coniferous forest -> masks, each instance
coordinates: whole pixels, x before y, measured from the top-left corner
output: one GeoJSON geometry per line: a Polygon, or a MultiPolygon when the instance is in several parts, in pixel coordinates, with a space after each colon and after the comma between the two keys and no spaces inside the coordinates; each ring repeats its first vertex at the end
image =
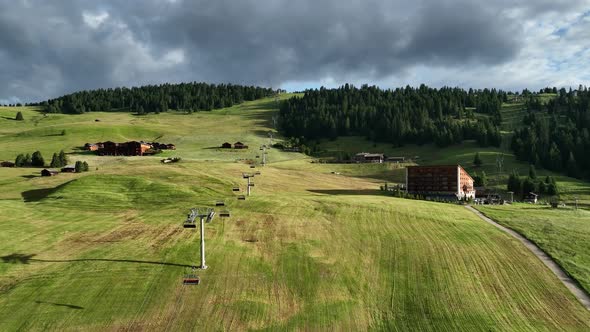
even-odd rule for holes
{"type": "Polygon", "coordinates": [[[269,88],[228,84],[183,83],[181,84],[166,84],[127,88],[101,89],[89,91],[81,91],[39,103],[49,113],[58,113],[79,114],[87,112],[104,111],[126,111],[140,114],[165,112],[169,109],[191,111],[205,111],[227,107],[246,101],[254,100],[273,95],[274,91],[269,88]]]}
{"type": "Polygon", "coordinates": [[[347,84],[337,89],[306,90],[303,97],[294,97],[281,103],[279,122],[281,129],[286,136],[313,139],[352,135],[362,135],[373,141],[388,142],[398,146],[408,143],[426,144],[432,142],[441,147],[458,144],[467,139],[474,139],[482,146],[500,146],[501,136],[498,127],[502,121],[500,111],[502,103],[507,97],[505,92],[494,90],[465,90],[458,88],[447,88],[435,89],[422,85],[418,88],[409,87],[392,90],[384,90],[377,87],[364,85],[360,88],[347,84]],[[490,116],[476,117],[475,113],[483,113],[490,116]]]}
{"type": "Polygon", "coordinates": [[[511,147],[518,159],[558,172],[563,172],[573,177],[580,178],[590,178],[590,92],[585,88],[580,87],[577,91],[567,91],[563,89],[559,90],[557,97],[550,100],[546,103],[542,103],[536,98],[528,98],[526,105],[528,112],[523,121],[522,127],[516,131],[511,143],[511,147]]]}

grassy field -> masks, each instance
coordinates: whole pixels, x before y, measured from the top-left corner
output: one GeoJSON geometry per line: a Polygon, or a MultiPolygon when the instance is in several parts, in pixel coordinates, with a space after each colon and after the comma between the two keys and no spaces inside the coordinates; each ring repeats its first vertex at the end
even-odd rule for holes
{"type": "Polygon", "coordinates": [[[44,117],[33,110],[24,110],[24,123],[5,118],[14,116],[15,108],[0,109],[0,159],[13,160],[17,153],[41,150],[46,159],[61,148],[70,154],[70,160],[88,160],[91,172],[39,178],[37,169],[0,169],[0,326],[0,330],[319,330],[416,330],[489,331],[588,330],[590,315],[546,267],[515,240],[482,221],[461,206],[397,199],[381,195],[377,188],[382,181],[399,179],[399,170],[391,165],[337,165],[317,164],[301,154],[269,150],[269,163],[254,180],[253,196],[239,202],[230,188],[245,185],[240,173],[252,170],[235,159],[255,159],[258,145],[266,142],[275,101],[264,100],[217,111],[187,115],[172,113],[139,117],[122,113],[97,113],[71,116],[54,114],[44,117]],[[162,165],[158,157],[101,157],[81,153],[75,148],[93,140],[156,140],[176,144],[178,150],[164,154],[183,157],[179,164],[162,165]],[[217,199],[225,199],[233,217],[216,220],[206,226],[208,270],[198,271],[203,283],[198,286],[181,286],[182,276],[198,263],[198,232],[180,227],[190,206],[211,206],[217,199]],[[239,140],[251,145],[249,151],[224,151],[214,148],[223,142],[239,140]]]}
{"type": "Polygon", "coordinates": [[[516,204],[511,206],[476,206],[479,210],[500,223],[517,231],[536,243],[540,247],[549,254],[573,277],[590,293],[590,248],[589,244],[590,234],[590,212],[579,209],[553,209],[543,206],[536,206],[528,204],[516,204]]]}

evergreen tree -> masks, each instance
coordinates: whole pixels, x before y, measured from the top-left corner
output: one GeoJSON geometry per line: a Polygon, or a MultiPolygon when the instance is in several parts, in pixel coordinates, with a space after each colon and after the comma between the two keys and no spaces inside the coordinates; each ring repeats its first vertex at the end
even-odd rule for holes
{"type": "Polygon", "coordinates": [[[522,183],[520,177],[519,177],[517,172],[514,170],[510,175],[508,181],[507,190],[510,191],[514,192],[514,193],[517,197],[522,194],[522,183]]]}
{"type": "Polygon", "coordinates": [[[569,157],[567,164],[567,175],[571,177],[578,178],[580,174],[576,161],[572,152],[570,152],[569,157]]]}
{"type": "Polygon", "coordinates": [[[536,186],[532,179],[528,178],[526,178],[522,183],[522,193],[525,195],[529,194],[527,193],[535,192],[536,190],[536,186]]]}
{"type": "Polygon", "coordinates": [[[76,173],[80,173],[84,171],[84,167],[81,161],[76,161],[75,164],[75,171],[76,173]]]}
{"type": "Polygon", "coordinates": [[[25,156],[25,160],[24,165],[25,166],[29,167],[32,166],[32,159],[31,155],[27,153],[25,156]]]}
{"type": "Polygon", "coordinates": [[[529,178],[533,180],[537,179],[537,176],[535,167],[532,163],[529,167],[529,178]]]}
{"type": "Polygon", "coordinates": [[[18,111],[20,112],[17,112],[15,119],[16,120],[21,121],[25,120],[24,119],[22,112],[18,111]]]}
{"type": "Polygon", "coordinates": [[[26,162],[25,156],[22,154],[18,154],[15,160],[15,166],[18,167],[24,167],[26,162]]]}
{"type": "Polygon", "coordinates": [[[60,165],[56,167],[62,167],[67,165],[68,163],[68,159],[64,151],[62,149],[59,153],[58,157],[60,165]]]}
{"type": "Polygon", "coordinates": [[[45,166],[45,162],[44,159],[41,154],[40,151],[36,151],[32,154],[31,161],[32,166],[37,167],[43,167],[45,166]]]}
{"type": "Polygon", "coordinates": [[[487,176],[485,171],[482,171],[481,179],[482,185],[483,187],[487,186],[488,182],[487,176]]]}
{"type": "Polygon", "coordinates": [[[63,166],[61,161],[57,153],[54,153],[52,157],[52,159],[50,165],[51,168],[59,168],[63,166]]]}
{"type": "Polygon", "coordinates": [[[483,162],[480,156],[479,152],[478,151],[475,155],[473,162],[473,163],[476,167],[480,167],[483,163],[483,162]]]}
{"type": "Polygon", "coordinates": [[[84,172],[90,171],[89,170],[89,166],[87,162],[85,160],[82,164],[83,167],[82,168],[84,172]]]}

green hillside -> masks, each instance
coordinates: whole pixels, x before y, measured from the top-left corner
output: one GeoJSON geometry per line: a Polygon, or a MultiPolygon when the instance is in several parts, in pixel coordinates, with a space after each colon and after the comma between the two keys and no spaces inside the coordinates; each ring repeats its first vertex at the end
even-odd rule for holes
{"type": "MultiPolygon", "coordinates": [[[[377,191],[383,181],[400,181],[403,170],[395,165],[350,165],[318,164],[302,154],[269,150],[269,165],[257,168],[262,174],[254,178],[253,196],[238,202],[232,186],[245,186],[241,174],[251,170],[242,159],[260,160],[258,146],[267,143],[276,106],[274,99],[266,99],[219,110],[188,115],[173,112],[136,116],[126,113],[50,114],[46,117],[31,108],[21,108],[25,121],[14,121],[17,108],[0,108],[0,160],[14,160],[17,154],[41,151],[47,162],[52,153],[64,148],[71,160],[86,160],[91,172],[40,177],[38,168],[0,168],[0,330],[300,330],[413,330],[492,331],[585,330],[590,328],[590,315],[559,280],[518,242],[459,206],[392,198],[377,191]],[[210,206],[222,198],[233,215],[227,219],[216,218],[206,226],[208,270],[197,271],[203,282],[197,286],[182,286],[182,276],[198,263],[198,231],[181,228],[190,207],[210,206]],[[151,157],[99,157],[77,149],[88,141],[154,140],[176,144],[178,150],[151,157]],[[249,144],[249,150],[218,150],[220,143],[239,141],[249,144]],[[161,164],[162,156],[181,156],[181,163],[161,164]]],[[[429,146],[392,149],[353,138],[341,138],[324,146],[354,151],[383,148],[383,152],[420,156],[427,163],[472,160],[476,146],[451,147],[443,152],[429,146]]],[[[502,150],[489,150],[482,154],[488,170],[491,157],[502,150]]],[[[586,191],[586,183],[573,182],[586,191]]]]}

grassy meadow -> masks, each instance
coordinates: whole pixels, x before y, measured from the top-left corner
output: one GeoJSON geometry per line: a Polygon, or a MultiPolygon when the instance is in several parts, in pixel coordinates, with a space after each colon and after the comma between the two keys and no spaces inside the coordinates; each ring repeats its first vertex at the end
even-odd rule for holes
{"type": "Polygon", "coordinates": [[[580,209],[576,210],[572,208],[553,209],[549,207],[526,204],[515,204],[511,206],[477,206],[477,209],[484,213],[489,217],[508,227],[517,231],[533,241],[553,258],[590,293],[590,246],[588,245],[590,237],[590,212],[580,209]]]}
{"type": "Polygon", "coordinates": [[[490,331],[589,330],[590,315],[557,278],[516,240],[484,222],[461,206],[391,198],[378,191],[381,182],[399,180],[402,169],[392,165],[346,165],[318,164],[302,154],[269,150],[269,165],[257,168],[262,174],[254,178],[253,196],[238,202],[232,186],[245,187],[241,173],[252,171],[241,159],[256,159],[259,145],[267,143],[275,102],[267,99],[216,111],[191,114],[168,113],[141,117],[125,113],[53,114],[45,117],[33,109],[21,108],[26,121],[12,121],[16,108],[0,108],[0,160],[13,160],[16,154],[40,150],[48,163],[52,153],[64,149],[72,160],[86,160],[91,172],[40,177],[38,168],[0,168],[0,331],[27,330],[102,330],[299,330],[490,331]],[[198,231],[181,228],[189,208],[211,206],[219,199],[225,200],[232,215],[226,219],[216,218],[206,226],[208,270],[197,271],[202,283],[197,286],[182,286],[181,279],[199,261],[198,231]],[[76,149],[87,142],[136,139],[175,143],[178,149],[153,157],[98,157],[76,149]],[[220,143],[239,141],[249,144],[249,151],[218,150],[220,143]],[[160,164],[161,156],[178,156],[184,159],[178,164],[160,164]]]}

